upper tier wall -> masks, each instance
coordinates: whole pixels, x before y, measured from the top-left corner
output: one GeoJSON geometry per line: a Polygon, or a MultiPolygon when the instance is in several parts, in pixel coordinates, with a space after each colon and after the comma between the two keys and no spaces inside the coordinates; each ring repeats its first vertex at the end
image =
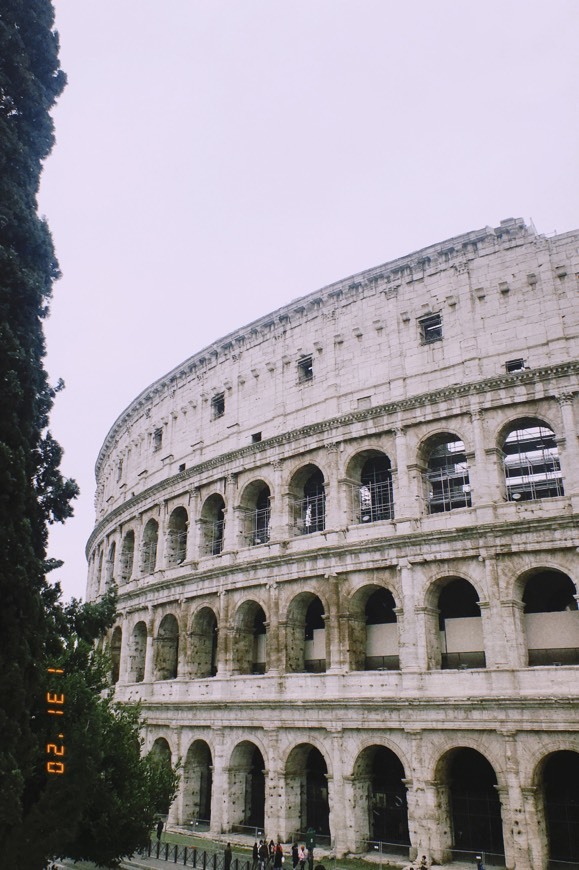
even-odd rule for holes
{"type": "Polygon", "coordinates": [[[346,279],[296,301],[227,336],[192,357],[143,391],[119,417],[107,435],[96,464],[98,520],[134,493],[184,469],[248,445],[259,437],[266,439],[362,408],[390,403],[457,384],[472,383],[504,374],[506,361],[520,358],[528,368],[554,365],[578,357],[579,307],[576,303],[579,241],[579,231],[545,239],[519,219],[503,221],[500,226],[471,232],[346,279]]]}

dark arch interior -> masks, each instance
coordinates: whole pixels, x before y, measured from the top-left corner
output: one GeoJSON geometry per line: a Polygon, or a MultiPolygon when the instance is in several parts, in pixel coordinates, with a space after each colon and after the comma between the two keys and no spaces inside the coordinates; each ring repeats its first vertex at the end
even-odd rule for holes
{"type": "Polygon", "coordinates": [[[543,771],[543,788],[546,822],[548,834],[550,858],[554,860],[579,862],[579,753],[570,751],[561,751],[553,754],[546,760],[543,771]]]}
{"type": "Polygon", "coordinates": [[[312,640],[314,636],[314,630],[322,629],[325,627],[324,616],[324,610],[323,605],[320,599],[316,597],[311,602],[307,610],[305,624],[305,640],[312,640]]]}
{"type": "Polygon", "coordinates": [[[313,828],[318,834],[326,836],[330,835],[329,820],[329,804],[328,800],[327,765],[319,749],[311,748],[308,754],[306,764],[306,829],[313,828]]]}
{"type": "Polygon", "coordinates": [[[375,625],[389,623],[396,623],[395,604],[394,597],[389,589],[381,588],[370,595],[367,601],[365,609],[366,625],[375,625]]]}
{"type": "Polygon", "coordinates": [[[453,844],[456,849],[468,851],[481,850],[500,854],[504,854],[500,799],[496,788],[497,782],[495,773],[490,763],[476,750],[469,748],[461,748],[453,752],[448,763],[447,774],[453,830],[453,844]]]}
{"type": "Polygon", "coordinates": [[[263,827],[265,816],[265,777],[264,770],[265,766],[262,754],[258,748],[254,746],[250,761],[249,769],[247,773],[246,788],[245,823],[247,825],[257,827],[263,827]]]}
{"type": "Polygon", "coordinates": [[[480,616],[480,610],[478,602],[478,595],[474,587],[467,580],[461,579],[455,579],[446,585],[442,590],[439,597],[440,623],[440,629],[444,630],[444,619],[476,617],[480,616]]]}
{"type": "Polygon", "coordinates": [[[408,825],[408,816],[406,794],[406,788],[403,781],[405,776],[404,767],[395,753],[385,747],[375,747],[371,765],[371,790],[370,821],[371,835],[373,840],[388,843],[410,844],[408,825]]]}
{"type": "Polygon", "coordinates": [[[575,587],[570,578],[560,572],[552,571],[544,571],[530,577],[526,584],[523,596],[523,601],[525,605],[525,613],[558,612],[568,610],[577,610],[576,592],[575,587]]]}

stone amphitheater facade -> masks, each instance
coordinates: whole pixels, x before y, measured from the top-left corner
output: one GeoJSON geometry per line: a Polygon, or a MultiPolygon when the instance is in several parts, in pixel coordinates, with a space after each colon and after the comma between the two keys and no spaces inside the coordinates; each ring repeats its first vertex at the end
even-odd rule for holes
{"type": "Polygon", "coordinates": [[[520,219],[508,219],[361,273],[299,299],[212,344],[145,389],[115,421],[96,462],[96,525],[88,542],[88,599],[97,599],[111,582],[119,586],[119,615],[109,640],[118,699],[143,703],[146,746],[183,765],[180,787],[168,821],[219,834],[298,838],[311,829],[339,855],[371,851],[447,862],[485,851],[488,862],[520,870],[579,865],[577,694],[579,685],[579,615],[577,609],[579,485],[579,231],[544,238],[520,219]]]}

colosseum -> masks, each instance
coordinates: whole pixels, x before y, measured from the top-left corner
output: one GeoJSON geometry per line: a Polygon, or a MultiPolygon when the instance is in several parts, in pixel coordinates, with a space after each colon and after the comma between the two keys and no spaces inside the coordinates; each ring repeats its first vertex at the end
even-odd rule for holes
{"type": "Polygon", "coordinates": [[[115,421],[96,462],[96,524],[87,545],[89,601],[116,583],[120,613],[109,638],[117,699],[142,702],[146,746],[183,765],[179,791],[168,822],[216,835],[281,838],[286,843],[315,829],[317,843],[339,855],[372,852],[386,862],[425,855],[434,863],[464,861],[484,852],[486,864],[521,870],[579,867],[578,611],[579,479],[579,230],[545,238],[520,219],[507,219],[355,275],[297,300],[215,342],[146,388],[115,421]]]}

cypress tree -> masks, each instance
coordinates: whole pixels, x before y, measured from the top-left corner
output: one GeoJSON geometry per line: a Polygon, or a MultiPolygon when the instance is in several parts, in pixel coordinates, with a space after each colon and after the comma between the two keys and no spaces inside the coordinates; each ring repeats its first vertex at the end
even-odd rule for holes
{"type": "Polygon", "coordinates": [[[94,649],[95,640],[103,638],[115,619],[116,597],[113,589],[98,604],[60,603],[60,586],[47,583],[46,572],[59,565],[46,560],[48,526],[72,515],[71,502],[78,493],[75,481],[63,478],[59,468],[63,451],[48,430],[50,409],[61,384],[51,387],[43,363],[45,352],[43,328],[53,284],[60,275],[49,230],[36,208],[41,168],[55,141],[50,111],[66,82],[58,60],[58,43],[51,0],[0,0],[0,865],[15,870],[40,870],[49,856],[66,855],[113,864],[145,842],[158,807],[166,811],[176,789],[176,771],[159,765],[154,756],[141,757],[139,710],[120,707],[105,692],[110,662],[94,649]],[[66,748],[66,776],[47,775],[47,743],[54,739],[51,717],[47,715],[47,691],[55,692],[46,671],[51,664],[65,670],[58,691],[66,694],[66,748]]]}
{"type": "Polygon", "coordinates": [[[44,656],[48,625],[44,603],[47,531],[49,523],[63,520],[72,513],[70,502],[78,490],[74,481],[64,479],[58,469],[62,451],[48,431],[48,417],[55,391],[49,384],[43,364],[45,349],[42,325],[58,270],[49,229],[37,212],[37,195],[42,164],[53,146],[53,127],[49,112],[66,81],[58,63],[58,38],[53,29],[54,18],[51,0],[0,0],[0,735],[0,854],[5,861],[12,853],[11,841],[21,833],[38,765],[38,722],[35,712],[44,687],[44,656]]]}

